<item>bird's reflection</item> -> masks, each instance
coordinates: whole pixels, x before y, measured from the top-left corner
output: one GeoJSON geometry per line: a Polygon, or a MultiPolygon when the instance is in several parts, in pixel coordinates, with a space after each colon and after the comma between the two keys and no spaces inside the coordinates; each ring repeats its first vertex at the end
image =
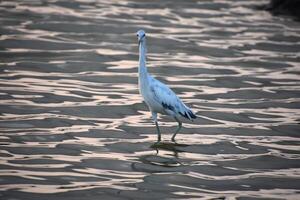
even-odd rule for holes
{"type": "Polygon", "coordinates": [[[150,146],[155,150],[156,150],[156,155],[159,155],[159,151],[162,150],[166,151],[173,152],[173,156],[177,158],[178,158],[178,153],[183,152],[184,152],[182,148],[182,147],[186,147],[190,145],[175,143],[177,142],[159,142],[161,143],[156,143],[150,146]]]}
{"type": "Polygon", "coordinates": [[[182,163],[179,161],[178,156],[181,152],[185,152],[180,148],[183,147],[189,146],[188,145],[176,143],[162,142],[154,144],[150,147],[156,152],[153,154],[141,156],[140,159],[144,164],[148,164],[157,166],[166,167],[175,167],[182,166],[182,163]]]}

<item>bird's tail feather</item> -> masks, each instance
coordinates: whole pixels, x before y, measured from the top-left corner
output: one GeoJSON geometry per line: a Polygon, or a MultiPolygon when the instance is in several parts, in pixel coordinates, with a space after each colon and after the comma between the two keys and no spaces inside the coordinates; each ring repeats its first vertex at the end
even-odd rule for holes
{"type": "Polygon", "coordinates": [[[197,117],[191,110],[188,110],[189,113],[191,118],[194,119],[198,118],[197,117]]]}
{"type": "Polygon", "coordinates": [[[179,112],[180,115],[190,120],[197,118],[197,117],[190,109],[186,109],[183,113],[181,112],[179,112]]]}

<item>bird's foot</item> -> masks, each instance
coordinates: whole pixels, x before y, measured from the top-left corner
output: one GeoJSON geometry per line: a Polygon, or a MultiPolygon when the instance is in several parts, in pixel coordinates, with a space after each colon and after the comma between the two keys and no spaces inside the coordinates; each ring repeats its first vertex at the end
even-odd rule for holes
{"type": "Polygon", "coordinates": [[[176,143],[175,137],[172,137],[171,140],[172,142],[176,143]]]}
{"type": "Polygon", "coordinates": [[[158,140],[158,141],[153,144],[156,145],[157,145],[161,143],[161,140],[158,140]]]}
{"type": "Polygon", "coordinates": [[[158,141],[151,145],[151,147],[155,147],[153,148],[160,146],[161,144],[161,140],[158,140],[158,141]]]}

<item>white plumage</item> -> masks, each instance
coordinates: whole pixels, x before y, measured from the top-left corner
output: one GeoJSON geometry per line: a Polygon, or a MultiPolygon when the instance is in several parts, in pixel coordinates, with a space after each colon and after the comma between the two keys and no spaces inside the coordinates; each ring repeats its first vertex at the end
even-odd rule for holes
{"type": "Polygon", "coordinates": [[[173,117],[178,123],[178,127],[172,137],[172,141],[175,141],[175,137],[181,128],[182,123],[179,119],[180,117],[184,117],[191,120],[196,118],[195,114],[183,103],[169,87],[151,76],[147,71],[146,64],[146,33],[142,30],[138,30],[137,34],[139,45],[139,87],[140,93],[148,106],[152,114],[152,117],[156,125],[158,135],[158,139],[157,143],[161,141],[161,135],[157,120],[157,113],[165,114],[173,117]]]}

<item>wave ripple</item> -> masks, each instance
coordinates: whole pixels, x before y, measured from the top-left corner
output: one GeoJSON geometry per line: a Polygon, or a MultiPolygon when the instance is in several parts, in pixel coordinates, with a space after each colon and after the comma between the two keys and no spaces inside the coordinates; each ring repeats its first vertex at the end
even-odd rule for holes
{"type": "MultiPolygon", "coordinates": [[[[300,199],[300,151],[299,147],[300,91],[299,65],[300,29],[299,23],[286,18],[276,17],[254,8],[262,1],[165,1],[161,2],[129,1],[65,1],[14,1],[2,0],[0,4],[0,86],[0,198],[4,200],[15,199],[122,199],[227,199],[271,198],[300,199]],[[186,122],[176,144],[165,142],[154,148],[149,147],[157,138],[149,113],[138,94],[137,81],[138,50],[134,32],[143,27],[149,34],[149,71],[159,79],[169,84],[187,104],[191,105],[199,117],[194,123],[186,122]]],[[[164,141],[170,139],[175,123],[163,117],[161,122],[164,141]]]]}

